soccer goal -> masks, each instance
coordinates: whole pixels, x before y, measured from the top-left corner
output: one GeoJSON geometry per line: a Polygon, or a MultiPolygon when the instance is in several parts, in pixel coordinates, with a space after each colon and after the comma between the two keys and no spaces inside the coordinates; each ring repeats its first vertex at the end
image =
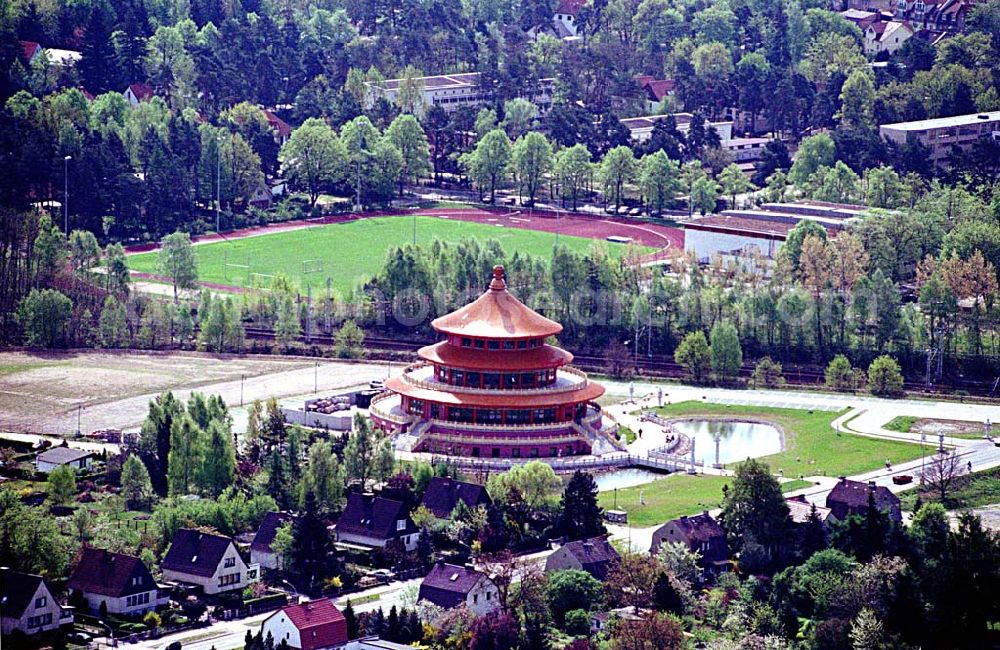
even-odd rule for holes
{"type": "Polygon", "coordinates": [[[248,274],[250,266],[248,264],[228,263],[228,262],[224,264],[224,278],[227,282],[229,279],[229,274],[231,269],[235,278],[241,276],[248,274]]]}
{"type": "Polygon", "coordinates": [[[264,288],[269,287],[271,283],[276,276],[272,274],[267,274],[254,272],[249,274],[250,284],[253,287],[264,288]]]}
{"type": "Polygon", "coordinates": [[[302,274],[304,275],[321,272],[325,271],[325,262],[321,259],[308,259],[302,261],[302,274]]]}

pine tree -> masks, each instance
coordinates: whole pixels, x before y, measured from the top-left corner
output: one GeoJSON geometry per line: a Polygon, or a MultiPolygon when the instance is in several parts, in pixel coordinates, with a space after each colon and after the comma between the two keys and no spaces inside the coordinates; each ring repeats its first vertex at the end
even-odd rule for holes
{"type": "Polygon", "coordinates": [[[352,604],[350,600],[348,600],[343,612],[346,622],[348,640],[352,640],[360,637],[359,630],[358,620],[352,604]]]}
{"type": "Polygon", "coordinates": [[[570,540],[588,539],[607,533],[602,518],[602,511],[597,502],[598,489],[592,475],[580,471],[576,471],[565,488],[558,527],[559,531],[570,540]]]}
{"type": "Polygon", "coordinates": [[[387,620],[386,627],[386,633],[385,638],[390,641],[397,642],[401,640],[400,619],[395,605],[393,605],[390,610],[387,620]]]}
{"type": "Polygon", "coordinates": [[[268,471],[267,494],[274,498],[275,500],[282,509],[287,509],[289,502],[288,488],[289,484],[285,462],[279,450],[276,446],[270,454],[267,466],[268,471]]]}
{"type": "Polygon", "coordinates": [[[292,569],[301,579],[310,593],[315,592],[325,578],[332,573],[332,559],[333,545],[325,524],[320,514],[315,495],[311,492],[307,492],[304,499],[303,513],[293,523],[292,569]]]}

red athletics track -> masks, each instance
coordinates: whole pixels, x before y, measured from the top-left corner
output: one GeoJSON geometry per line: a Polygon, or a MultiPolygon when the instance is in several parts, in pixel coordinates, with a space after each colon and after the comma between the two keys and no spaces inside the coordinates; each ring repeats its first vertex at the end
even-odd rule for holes
{"type": "MultiPolygon", "coordinates": [[[[642,245],[661,249],[649,257],[659,257],[669,248],[683,250],[684,234],[682,229],[630,218],[562,212],[538,211],[510,211],[461,208],[441,208],[428,210],[371,212],[360,214],[329,216],[315,219],[291,221],[267,226],[240,229],[220,235],[212,234],[193,237],[196,244],[270,234],[290,230],[351,221],[378,216],[410,216],[414,214],[511,227],[602,240],[610,236],[627,237],[642,245]]],[[[127,254],[152,251],[158,248],[157,242],[126,247],[127,254]]]]}

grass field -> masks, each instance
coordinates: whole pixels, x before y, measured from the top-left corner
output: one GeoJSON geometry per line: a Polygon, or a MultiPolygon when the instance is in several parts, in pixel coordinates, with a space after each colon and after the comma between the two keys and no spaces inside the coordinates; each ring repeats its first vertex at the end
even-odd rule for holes
{"type": "Polygon", "coordinates": [[[726,416],[736,419],[742,416],[763,419],[779,425],[785,433],[785,450],[780,453],[760,458],[769,465],[774,473],[783,472],[785,477],[824,475],[828,476],[853,475],[877,469],[888,459],[894,464],[919,458],[921,454],[920,445],[901,442],[881,440],[844,433],[838,436],[831,424],[841,413],[760,407],[720,405],[695,402],[684,402],[659,408],[657,413],[666,417],[726,416]]]}
{"type": "MultiPolygon", "coordinates": [[[[943,505],[948,509],[961,509],[981,507],[1000,503],[1000,467],[957,478],[943,505]]],[[[899,494],[904,510],[913,511],[918,494],[924,503],[935,502],[940,502],[940,493],[928,486],[918,486],[899,494]]]]}
{"type": "MultiPolygon", "coordinates": [[[[388,250],[412,242],[414,219],[407,217],[374,217],[351,222],[302,229],[196,246],[200,280],[237,286],[268,285],[271,275],[284,274],[301,288],[308,286],[318,289],[324,287],[328,275],[334,289],[342,294],[348,292],[382,268],[388,250]],[[307,274],[303,262],[308,260],[318,261],[308,265],[317,269],[307,274]]],[[[508,256],[516,251],[535,256],[550,256],[556,239],[556,234],[425,216],[416,216],[416,242],[425,245],[436,239],[446,242],[457,242],[465,238],[498,240],[508,256]]],[[[128,264],[132,270],[156,273],[156,252],[129,255],[128,264]]],[[[588,251],[595,240],[579,237],[559,236],[559,243],[580,252],[588,251]]],[[[609,245],[613,254],[626,250],[623,246],[609,245]]]]}
{"type": "MultiPolygon", "coordinates": [[[[717,508],[722,504],[722,488],[732,480],[727,477],[708,475],[691,475],[676,473],[663,479],[632,487],[603,492],[598,495],[599,506],[607,510],[616,509],[628,512],[630,524],[639,527],[653,526],[684,515],[690,515],[717,508]],[[645,503],[640,505],[640,492],[645,503]]],[[[784,492],[790,492],[812,484],[805,481],[790,481],[781,485],[784,492]]]]}

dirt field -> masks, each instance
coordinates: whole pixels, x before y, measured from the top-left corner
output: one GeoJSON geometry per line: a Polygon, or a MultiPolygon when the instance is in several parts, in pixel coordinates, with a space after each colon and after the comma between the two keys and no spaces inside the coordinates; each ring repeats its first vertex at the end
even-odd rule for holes
{"type": "Polygon", "coordinates": [[[153,354],[143,353],[114,353],[84,351],[59,353],[0,352],[0,431],[58,434],[76,430],[77,408],[82,407],[81,428],[86,432],[104,428],[126,429],[140,425],[150,400],[162,391],[172,390],[185,399],[192,389],[219,394],[231,405],[239,405],[241,392],[246,403],[255,398],[296,395],[312,392],[315,382],[321,390],[351,386],[386,376],[385,366],[323,362],[317,367],[315,360],[260,356],[218,356],[195,353],[153,354]]]}

